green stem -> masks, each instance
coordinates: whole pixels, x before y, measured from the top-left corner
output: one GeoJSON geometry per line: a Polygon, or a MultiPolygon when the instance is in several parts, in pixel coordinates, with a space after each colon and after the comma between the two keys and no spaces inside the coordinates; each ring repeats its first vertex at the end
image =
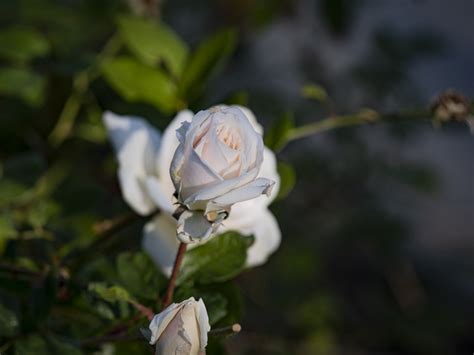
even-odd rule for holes
{"type": "Polygon", "coordinates": [[[115,55],[121,47],[121,41],[118,35],[113,35],[108,41],[101,52],[97,55],[96,59],[92,65],[75,75],[73,81],[73,86],[71,94],[67,100],[60,115],[55,127],[50,134],[48,138],[49,143],[55,147],[59,146],[71,134],[75,121],[91,83],[100,76],[100,69],[105,60],[115,55]]]}
{"type": "Polygon", "coordinates": [[[364,110],[358,113],[347,115],[334,116],[323,119],[319,121],[298,127],[293,128],[287,135],[285,143],[281,149],[291,141],[307,137],[334,129],[365,124],[394,121],[413,120],[428,119],[431,115],[429,111],[425,110],[417,111],[409,111],[401,113],[397,113],[381,114],[372,110],[364,110]]]}

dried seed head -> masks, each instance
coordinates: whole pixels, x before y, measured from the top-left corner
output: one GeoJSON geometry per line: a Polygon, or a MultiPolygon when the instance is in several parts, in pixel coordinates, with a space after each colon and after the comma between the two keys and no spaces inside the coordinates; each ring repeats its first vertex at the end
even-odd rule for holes
{"type": "Polygon", "coordinates": [[[451,120],[460,121],[465,121],[469,114],[469,108],[470,104],[468,99],[461,94],[451,89],[450,89],[440,94],[437,98],[436,98],[431,106],[432,111],[435,119],[440,122],[446,122],[451,120]]]}

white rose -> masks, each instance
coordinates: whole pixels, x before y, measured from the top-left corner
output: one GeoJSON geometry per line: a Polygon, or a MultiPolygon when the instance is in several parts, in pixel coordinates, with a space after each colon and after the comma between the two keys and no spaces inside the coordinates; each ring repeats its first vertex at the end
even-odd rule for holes
{"type": "Polygon", "coordinates": [[[211,234],[229,214],[233,204],[255,198],[263,194],[269,195],[275,182],[267,178],[257,178],[262,164],[264,148],[262,137],[252,126],[244,112],[237,106],[222,106],[198,112],[192,119],[191,123],[185,121],[177,131],[177,136],[179,143],[171,163],[170,173],[176,192],[176,196],[180,204],[186,207],[186,211],[180,215],[178,222],[178,238],[183,242],[188,243],[207,239],[211,234]]]}
{"type": "MultiPolygon", "coordinates": [[[[140,215],[147,215],[158,207],[162,213],[146,224],[144,230],[143,247],[165,274],[169,274],[175,258],[179,243],[176,237],[177,223],[172,217],[177,201],[173,196],[175,189],[169,173],[172,158],[179,145],[176,131],[184,122],[192,122],[193,112],[185,110],[178,114],[161,135],[143,119],[135,117],[117,115],[111,112],[104,112],[104,122],[116,152],[119,165],[118,175],[124,200],[140,215]]],[[[277,172],[275,154],[265,146],[263,153],[263,161],[257,178],[266,178],[275,181],[269,197],[263,195],[251,200],[235,203],[229,216],[220,227],[219,232],[234,230],[244,235],[253,235],[256,242],[248,249],[247,262],[248,267],[262,265],[278,247],[281,239],[281,233],[275,218],[267,207],[278,194],[280,178],[277,172]]],[[[249,109],[239,106],[257,133],[262,134],[263,130],[249,109]]]]}
{"type": "Polygon", "coordinates": [[[149,328],[151,332],[150,344],[155,346],[157,355],[171,354],[194,355],[198,355],[205,354],[205,347],[207,346],[208,334],[210,328],[208,316],[206,308],[201,298],[198,302],[192,297],[178,304],[173,303],[160,313],[154,316],[150,323],[149,328]]]}

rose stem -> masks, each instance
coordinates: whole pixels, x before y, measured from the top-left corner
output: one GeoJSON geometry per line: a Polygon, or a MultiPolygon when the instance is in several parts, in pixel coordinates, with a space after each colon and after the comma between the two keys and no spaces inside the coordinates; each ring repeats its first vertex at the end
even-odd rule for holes
{"type": "Polygon", "coordinates": [[[162,309],[166,308],[170,304],[172,300],[175,286],[176,279],[185,253],[187,248],[187,244],[181,242],[178,249],[171,276],[169,280],[168,287],[162,302],[162,309]]]}

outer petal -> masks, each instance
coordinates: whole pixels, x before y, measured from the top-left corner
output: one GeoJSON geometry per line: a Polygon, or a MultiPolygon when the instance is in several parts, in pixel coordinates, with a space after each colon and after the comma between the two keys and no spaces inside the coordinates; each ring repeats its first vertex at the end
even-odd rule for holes
{"type": "Polygon", "coordinates": [[[248,267],[252,267],[261,265],[265,263],[270,255],[278,249],[281,241],[281,232],[274,216],[268,209],[265,209],[259,213],[256,211],[248,211],[249,214],[254,214],[255,218],[246,225],[242,224],[235,225],[228,220],[225,222],[221,228],[222,231],[235,230],[245,235],[254,235],[255,241],[253,245],[247,250],[247,259],[246,263],[248,267]]]}
{"type": "Polygon", "coordinates": [[[152,333],[150,341],[151,345],[155,344],[166,328],[176,316],[183,306],[183,302],[179,304],[173,303],[160,313],[154,316],[149,325],[149,328],[152,333]]]}
{"type": "MultiPolygon", "coordinates": [[[[179,144],[176,134],[176,130],[180,127],[183,122],[191,122],[193,115],[192,111],[185,110],[178,113],[178,114],[170,123],[164,131],[162,136],[161,147],[157,156],[157,165],[158,177],[162,190],[169,200],[170,204],[175,202],[173,195],[175,190],[169,173],[172,159],[179,144]]],[[[161,206],[159,207],[163,208],[165,207],[161,206]]]]}
{"type": "Polygon", "coordinates": [[[153,211],[155,207],[153,202],[150,198],[144,185],[146,176],[154,174],[156,170],[155,159],[157,153],[159,149],[160,141],[159,133],[143,119],[127,116],[120,116],[108,111],[103,114],[103,120],[117,155],[119,166],[119,179],[123,196],[127,203],[139,214],[145,215],[153,211]]]}
{"type": "Polygon", "coordinates": [[[235,105],[232,107],[236,107],[238,108],[243,112],[250,122],[255,130],[261,135],[263,135],[263,128],[258,122],[255,116],[252,111],[248,108],[240,105],[235,105]]]}
{"type": "Polygon", "coordinates": [[[215,203],[217,205],[225,206],[229,206],[238,202],[250,200],[259,196],[263,194],[269,195],[274,184],[274,182],[268,179],[264,178],[259,178],[245,185],[231,191],[218,197],[211,202],[215,203]]]}
{"type": "Polygon", "coordinates": [[[161,214],[145,225],[142,243],[142,247],[155,263],[158,267],[166,276],[170,276],[174,261],[178,250],[179,242],[176,236],[176,230],[177,226],[176,222],[172,217],[165,214],[161,214]]]}
{"type": "Polygon", "coordinates": [[[162,212],[166,212],[172,214],[177,207],[172,203],[171,198],[173,194],[169,195],[169,192],[156,176],[149,176],[145,178],[145,183],[148,194],[153,202],[160,208],[162,212]]]}
{"type": "Polygon", "coordinates": [[[195,304],[195,308],[196,316],[200,334],[200,340],[201,348],[205,348],[207,346],[208,340],[208,333],[211,329],[208,315],[207,310],[204,303],[202,299],[198,299],[200,300],[195,304]]]}

